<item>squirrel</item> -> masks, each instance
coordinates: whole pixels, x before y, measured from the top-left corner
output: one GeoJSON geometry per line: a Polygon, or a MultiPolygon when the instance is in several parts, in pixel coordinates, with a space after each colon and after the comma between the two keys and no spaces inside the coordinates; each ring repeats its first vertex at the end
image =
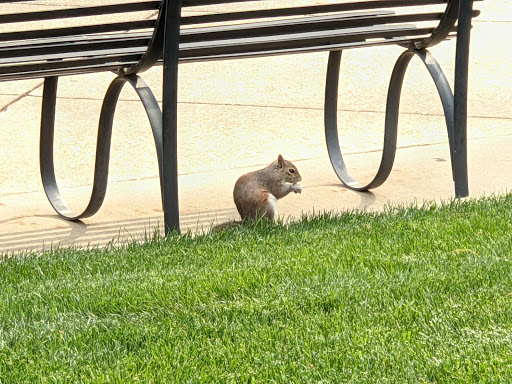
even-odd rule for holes
{"type": "Polygon", "coordinates": [[[243,221],[234,221],[221,224],[214,227],[214,230],[219,231],[231,226],[241,224],[264,217],[273,220],[277,215],[277,200],[286,196],[291,192],[298,193],[302,193],[302,188],[299,183],[302,178],[296,166],[291,162],[284,159],[280,153],[278,159],[265,168],[242,175],[235,184],[233,192],[234,202],[243,221]]]}

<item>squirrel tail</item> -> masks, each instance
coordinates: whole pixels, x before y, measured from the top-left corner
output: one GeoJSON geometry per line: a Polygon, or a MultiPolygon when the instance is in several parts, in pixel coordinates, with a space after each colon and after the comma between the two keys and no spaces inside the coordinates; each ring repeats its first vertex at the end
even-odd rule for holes
{"type": "Polygon", "coordinates": [[[237,227],[242,225],[242,221],[230,221],[214,226],[210,232],[219,233],[227,229],[237,227]]]}

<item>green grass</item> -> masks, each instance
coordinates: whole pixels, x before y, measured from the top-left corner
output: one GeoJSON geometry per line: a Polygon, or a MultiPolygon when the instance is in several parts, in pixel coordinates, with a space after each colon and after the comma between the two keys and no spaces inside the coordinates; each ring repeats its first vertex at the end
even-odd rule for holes
{"type": "Polygon", "coordinates": [[[381,214],[320,215],[285,225],[263,223],[218,234],[193,237],[172,235],[167,239],[150,239],[144,244],[92,250],[62,249],[40,255],[20,255],[0,261],[0,383],[37,382],[196,383],[512,383],[512,195],[477,200],[425,206],[421,208],[397,208],[381,214]]]}

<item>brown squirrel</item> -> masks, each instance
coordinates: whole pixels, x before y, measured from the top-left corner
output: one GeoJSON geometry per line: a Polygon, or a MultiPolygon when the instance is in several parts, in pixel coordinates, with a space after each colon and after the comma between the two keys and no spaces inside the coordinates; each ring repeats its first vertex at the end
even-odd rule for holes
{"type": "Polygon", "coordinates": [[[287,196],[290,192],[301,193],[302,187],[298,184],[302,179],[301,175],[293,163],[284,159],[280,154],[277,160],[266,167],[262,169],[242,175],[235,184],[233,194],[234,201],[242,220],[241,222],[228,222],[215,226],[214,230],[219,231],[224,229],[233,225],[239,225],[248,221],[255,220],[264,217],[273,220],[277,213],[277,200],[287,196]]]}

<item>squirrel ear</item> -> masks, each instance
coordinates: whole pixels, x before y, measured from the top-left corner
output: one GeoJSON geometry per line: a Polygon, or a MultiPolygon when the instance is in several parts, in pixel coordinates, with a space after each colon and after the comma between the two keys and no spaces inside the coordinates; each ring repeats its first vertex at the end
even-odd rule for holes
{"type": "Polygon", "coordinates": [[[278,159],[278,165],[282,168],[284,164],[284,160],[281,154],[279,154],[278,159]]]}

